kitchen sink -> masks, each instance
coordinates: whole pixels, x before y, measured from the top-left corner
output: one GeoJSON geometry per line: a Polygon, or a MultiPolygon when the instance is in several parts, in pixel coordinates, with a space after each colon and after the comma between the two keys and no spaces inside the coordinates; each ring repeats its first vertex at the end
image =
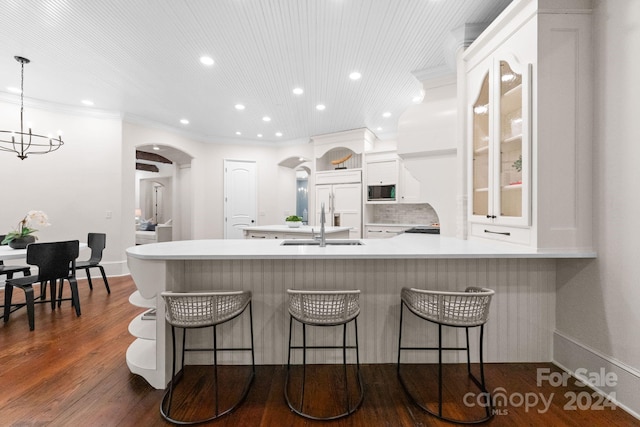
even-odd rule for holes
{"type": "MultiPolygon", "coordinates": [[[[306,239],[292,239],[290,240],[286,240],[281,243],[282,246],[320,246],[320,240],[306,239]]],[[[326,246],[356,246],[363,245],[363,242],[359,240],[343,239],[327,239],[325,242],[326,246]]]]}

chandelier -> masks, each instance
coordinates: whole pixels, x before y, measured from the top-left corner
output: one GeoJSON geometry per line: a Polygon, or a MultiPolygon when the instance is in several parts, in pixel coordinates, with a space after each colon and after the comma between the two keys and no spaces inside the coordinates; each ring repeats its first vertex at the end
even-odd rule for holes
{"type": "Polygon", "coordinates": [[[29,59],[18,56],[13,56],[21,65],[20,107],[20,131],[14,131],[0,130],[0,151],[5,151],[15,153],[20,159],[24,160],[28,155],[35,154],[46,154],[57,150],[64,144],[59,133],[56,139],[50,135],[46,136],[32,133],[30,126],[27,132],[24,131],[23,119],[24,103],[24,65],[30,63],[29,59]]]}

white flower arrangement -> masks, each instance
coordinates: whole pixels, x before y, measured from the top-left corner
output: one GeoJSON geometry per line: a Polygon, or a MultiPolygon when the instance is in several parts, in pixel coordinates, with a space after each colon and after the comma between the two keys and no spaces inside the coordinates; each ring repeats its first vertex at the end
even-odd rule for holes
{"type": "MultiPolygon", "coordinates": [[[[22,220],[18,224],[18,228],[8,233],[1,243],[4,245],[18,238],[31,235],[39,229],[50,225],[48,217],[43,211],[32,210],[28,212],[22,220]],[[34,228],[38,226],[38,229],[34,228]]],[[[33,237],[37,239],[34,235],[33,237]]]]}

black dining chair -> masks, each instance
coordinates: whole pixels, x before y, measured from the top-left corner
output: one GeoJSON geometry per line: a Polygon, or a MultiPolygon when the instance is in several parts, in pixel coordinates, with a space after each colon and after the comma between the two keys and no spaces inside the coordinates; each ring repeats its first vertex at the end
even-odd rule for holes
{"type": "MultiPolygon", "coordinates": [[[[0,276],[5,275],[7,276],[7,280],[13,278],[13,274],[20,272],[25,276],[32,274],[29,266],[5,265],[3,261],[0,259],[0,276]]],[[[5,235],[0,235],[0,243],[7,236],[5,235]]]]}
{"type": "MultiPolygon", "coordinates": [[[[55,309],[56,282],[65,280],[69,281],[72,295],[71,299],[77,316],[81,316],[80,304],[75,273],[75,261],[79,254],[79,240],[69,241],[42,243],[33,243],[27,246],[27,264],[38,267],[38,274],[17,278],[8,279],[5,284],[4,323],[8,322],[11,311],[13,288],[21,288],[25,293],[26,303],[16,305],[21,306],[26,305],[30,330],[34,330],[34,316],[35,306],[33,284],[38,283],[49,283],[51,290],[51,308],[55,309]]],[[[38,301],[39,303],[48,301],[38,301]]]]}
{"type": "Polygon", "coordinates": [[[87,277],[90,289],[93,290],[92,281],[90,273],[90,268],[98,268],[101,273],[107,293],[110,294],[110,290],[105,272],[103,267],[100,263],[102,258],[103,251],[106,246],[106,234],[102,233],[88,233],[88,246],[91,250],[91,254],[89,260],[77,262],[75,268],[77,270],[84,270],[87,277]]]}

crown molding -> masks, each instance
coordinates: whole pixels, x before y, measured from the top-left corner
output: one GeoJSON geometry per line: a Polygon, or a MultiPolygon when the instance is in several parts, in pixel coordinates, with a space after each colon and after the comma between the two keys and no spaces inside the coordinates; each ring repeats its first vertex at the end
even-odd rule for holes
{"type": "MultiPolygon", "coordinates": [[[[68,114],[103,119],[111,119],[120,120],[124,117],[120,112],[86,107],[73,106],[30,98],[24,98],[24,104],[25,108],[30,108],[47,111],[53,113],[68,114]]],[[[6,93],[4,92],[0,92],[0,102],[11,104],[20,105],[20,96],[6,93]]]]}

